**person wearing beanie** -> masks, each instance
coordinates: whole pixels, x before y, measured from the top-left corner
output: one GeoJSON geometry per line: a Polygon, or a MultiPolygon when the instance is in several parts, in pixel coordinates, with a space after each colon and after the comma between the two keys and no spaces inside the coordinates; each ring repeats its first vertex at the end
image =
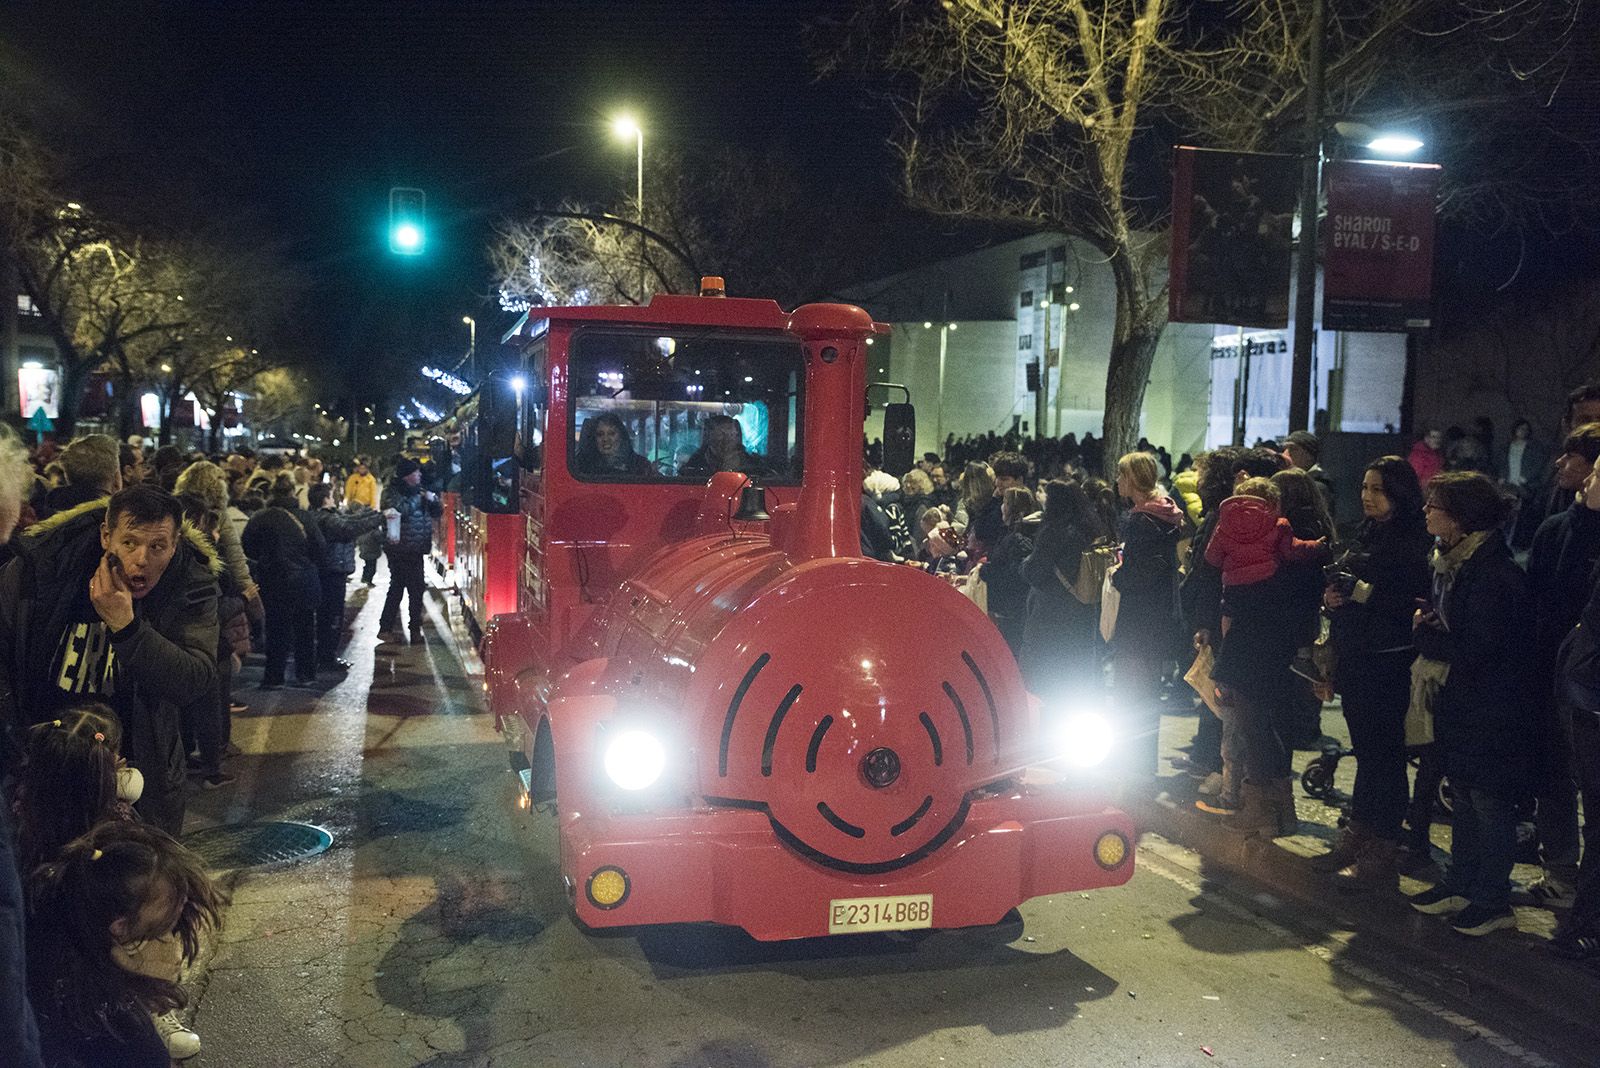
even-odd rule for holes
{"type": "Polygon", "coordinates": [[[433,531],[432,520],[442,514],[442,505],[436,493],[422,489],[422,465],[408,457],[401,457],[383,496],[383,506],[391,521],[385,552],[390,574],[390,582],[380,620],[380,637],[393,639],[398,636],[402,594],[407,595],[411,641],[422,642],[423,598],[425,587],[424,558],[432,546],[433,531]],[[398,532],[393,521],[398,516],[398,532]]]}

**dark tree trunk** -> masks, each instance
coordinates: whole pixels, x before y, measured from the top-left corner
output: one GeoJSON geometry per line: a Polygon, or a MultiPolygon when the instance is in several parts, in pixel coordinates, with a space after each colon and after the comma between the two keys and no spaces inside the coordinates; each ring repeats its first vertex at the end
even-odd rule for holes
{"type": "Polygon", "coordinates": [[[1103,475],[1114,482],[1117,460],[1133,449],[1139,437],[1142,404],[1163,327],[1147,325],[1112,345],[1108,370],[1103,428],[1104,456],[1103,475]]]}
{"type": "Polygon", "coordinates": [[[121,439],[124,440],[136,433],[142,434],[143,430],[139,399],[130,382],[119,382],[117,388],[117,418],[121,439]]]}
{"type": "Polygon", "coordinates": [[[74,361],[62,360],[62,386],[59,405],[59,416],[55,422],[57,440],[68,441],[73,435],[83,400],[84,390],[92,368],[87,361],[74,361]]]}
{"type": "Polygon", "coordinates": [[[1145,287],[1145,281],[1127,242],[1112,243],[1107,250],[1116,285],[1117,308],[1107,376],[1105,407],[1103,419],[1104,477],[1114,482],[1116,465],[1121,456],[1132,451],[1139,437],[1141,412],[1157,346],[1166,323],[1165,298],[1159,295],[1152,299],[1145,287]]]}

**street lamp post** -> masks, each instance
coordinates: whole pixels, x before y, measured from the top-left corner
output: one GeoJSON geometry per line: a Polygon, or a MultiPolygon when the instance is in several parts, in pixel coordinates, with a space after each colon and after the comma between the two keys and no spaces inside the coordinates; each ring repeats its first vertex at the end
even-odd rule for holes
{"type": "MultiPolygon", "coordinates": [[[[945,374],[948,334],[958,328],[955,322],[945,322],[940,325],[938,372],[937,401],[935,417],[935,428],[936,434],[935,449],[942,457],[944,450],[944,426],[943,421],[945,385],[945,374]]],[[[931,321],[924,324],[926,328],[931,327],[931,321]]]]}
{"type": "Polygon", "coordinates": [[[469,326],[469,351],[468,356],[469,372],[472,377],[476,379],[475,352],[475,321],[473,317],[464,315],[461,319],[463,323],[469,326]]]}
{"type": "Polygon", "coordinates": [[[1039,362],[1038,391],[1035,398],[1035,440],[1042,440],[1047,437],[1046,416],[1047,418],[1050,377],[1049,371],[1050,357],[1051,309],[1052,303],[1048,297],[1040,301],[1039,307],[1044,312],[1043,333],[1043,342],[1039,362]]]}
{"type": "Polygon", "coordinates": [[[1306,102],[1305,147],[1299,203],[1301,225],[1298,245],[1290,401],[1288,426],[1290,431],[1307,430],[1311,421],[1311,381],[1313,373],[1315,336],[1314,329],[1318,220],[1322,143],[1325,15],[1324,0],[1313,0],[1308,47],[1308,77],[1306,102]]]}
{"type": "Polygon", "coordinates": [[[619,139],[632,139],[636,146],[636,220],[640,227],[639,240],[640,245],[639,260],[639,304],[645,304],[646,273],[643,189],[643,128],[631,114],[621,114],[612,121],[612,130],[619,139]]]}
{"type": "MultiPolygon", "coordinates": [[[[1064,395],[1065,345],[1067,337],[1067,323],[1069,315],[1079,310],[1080,305],[1075,301],[1069,301],[1062,310],[1060,330],[1056,345],[1059,352],[1057,363],[1055,409],[1053,435],[1059,438],[1063,433],[1062,425],[1064,420],[1064,395]]],[[[1074,288],[1068,284],[1064,290],[1069,295],[1073,293],[1074,288]]],[[[1046,358],[1049,358],[1048,332],[1047,330],[1046,358]]]]}

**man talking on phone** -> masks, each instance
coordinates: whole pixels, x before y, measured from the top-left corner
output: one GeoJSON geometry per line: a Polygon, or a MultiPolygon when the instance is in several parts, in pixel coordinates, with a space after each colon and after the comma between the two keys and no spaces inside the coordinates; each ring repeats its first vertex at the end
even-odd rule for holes
{"type": "Polygon", "coordinates": [[[183,528],[181,505],[175,497],[152,485],[137,485],[54,516],[22,532],[16,559],[0,570],[0,721],[15,739],[32,724],[50,719],[60,710],[93,699],[114,707],[123,726],[123,756],[142,773],[146,786],[137,807],[144,819],[177,836],[183,824],[185,767],[180,725],[182,707],[214,684],[219,561],[201,537],[183,528]]]}

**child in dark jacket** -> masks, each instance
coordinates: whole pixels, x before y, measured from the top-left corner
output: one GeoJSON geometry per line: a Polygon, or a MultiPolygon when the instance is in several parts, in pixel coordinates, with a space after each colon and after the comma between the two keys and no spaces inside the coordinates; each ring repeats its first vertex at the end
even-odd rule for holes
{"type": "Polygon", "coordinates": [[[1249,478],[1238,486],[1234,495],[1221,502],[1216,527],[1205,549],[1205,561],[1222,571],[1223,595],[1223,635],[1250,595],[1250,588],[1264,584],[1276,575],[1281,564],[1288,561],[1317,561],[1325,558],[1329,551],[1325,539],[1307,540],[1296,537],[1289,520],[1280,514],[1280,490],[1267,478],[1249,478]]]}
{"type": "MultiPolygon", "coordinates": [[[[203,933],[217,926],[224,898],[204,872],[200,860],[165,833],[136,822],[111,821],[99,824],[31,874],[27,939],[29,996],[38,1018],[46,1063],[98,1068],[169,1068],[173,1054],[164,1041],[160,1021],[186,1000],[178,982],[183,964],[196,956],[203,933]]],[[[197,1043],[177,1056],[199,1052],[197,1043]]]]}

